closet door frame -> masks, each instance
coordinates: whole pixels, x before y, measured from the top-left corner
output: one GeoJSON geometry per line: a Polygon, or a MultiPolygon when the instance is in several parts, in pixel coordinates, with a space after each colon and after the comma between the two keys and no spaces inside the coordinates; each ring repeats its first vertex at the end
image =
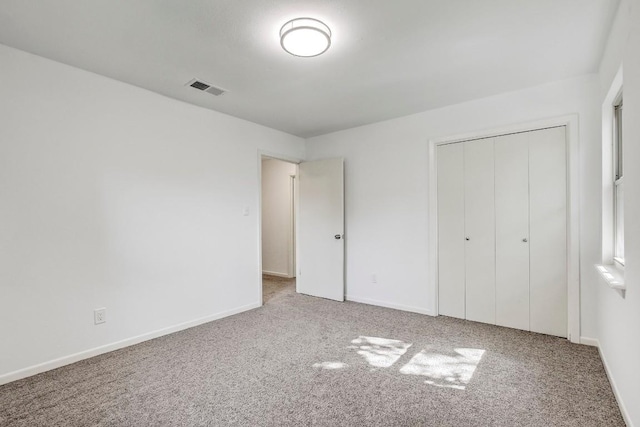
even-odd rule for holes
{"type": "Polygon", "coordinates": [[[434,316],[438,315],[438,226],[437,214],[438,210],[437,177],[437,146],[485,138],[492,138],[508,134],[540,130],[547,128],[566,126],[567,194],[567,279],[568,323],[567,327],[568,339],[574,343],[581,343],[580,326],[579,221],[579,120],[576,114],[536,121],[516,124],[489,130],[484,130],[429,140],[429,220],[429,280],[426,297],[430,297],[431,303],[429,309],[434,316]]]}

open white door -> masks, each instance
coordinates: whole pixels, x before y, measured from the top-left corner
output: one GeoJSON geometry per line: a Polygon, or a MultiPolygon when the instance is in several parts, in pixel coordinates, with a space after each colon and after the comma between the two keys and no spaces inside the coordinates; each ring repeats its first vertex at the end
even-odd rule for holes
{"type": "Polygon", "coordinates": [[[343,158],[299,163],[298,196],[298,233],[297,237],[298,257],[297,292],[344,302],[344,197],[343,158]]]}

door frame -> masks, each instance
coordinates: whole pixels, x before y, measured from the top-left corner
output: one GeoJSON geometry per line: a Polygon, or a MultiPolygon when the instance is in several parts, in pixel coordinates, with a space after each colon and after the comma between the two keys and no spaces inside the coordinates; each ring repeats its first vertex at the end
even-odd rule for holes
{"type": "Polygon", "coordinates": [[[297,191],[297,184],[298,172],[296,167],[296,173],[289,176],[289,183],[291,196],[289,209],[292,220],[290,226],[290,236],[291,240],[289,244],[293,249],[289,252],[288,267],[288,274],[293,278],[297,276],[296,272],[297,270],[297,259],[296,255],[297,249],[297,198],[298,200],[297,191]]]}
{"type": "Polygon", "coordinates": [[[568,339],[574,343],[580,343],[580,239],[579,232],[580,228],[579,169],[579,118],[577,114],[572,114],[557,117],[522,123],[486,130],[482,130],[429,140],[428,155],[429,177],[429,260],[430,269],[428,287],[428,292],[432,297],[432,302],[430,309],[435,316],[439,314],[438,297],[439,288],[438,277],[438,270],[437,167],[437,146],[455,143],[478,139],[495,137],[508,134],[532,131],[555,127],[566,126],[567,178],[567,277],[568,323],[567,327],[568,339]]]}
{"type": "MultiPolygon", "coordinates": [[[[257,209],[258,233],[258,271],[257,286],[258,302],[259,306],[263,306],[262,263],[262,162],[263,158],[268,158],[291,163],[296,165],[296,178],[298,174],[297,167],[303,160],[300,158],[289,156],[279,153],[263,150],[258,150],[257,155],[257,175],[259,185],[257,209]]],[[[293,195],[293,204],[292,208],[293,218],[293,234],[297,237],[298,231],[298,224],[297,220],[298,214],[298,186],[294,185],[295,192],[293,195]]],[[[298,258],[298,249],[297,240],[294,236],[293,249],[294,255],[289,257],[290,261],[293,257],[294,266],[298,258]]],[[[297,264],[293,272],[296,276],[297,264]]]]}

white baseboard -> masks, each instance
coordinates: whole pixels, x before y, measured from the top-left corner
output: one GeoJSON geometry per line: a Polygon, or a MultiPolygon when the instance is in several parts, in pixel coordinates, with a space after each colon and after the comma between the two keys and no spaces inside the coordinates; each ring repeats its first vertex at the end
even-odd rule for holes
{"type": "MultiPolygon", "coordinates": [[[[591,344],[597,347],[607,376],[612,388],[615,397],[622,415],[627,427],[634,427],[624,403],[621,399],[616,383],[610,372],[609,366],[597,339],[587,338],[585,339],[595,344],[591,344]]],[[[582,337],[581,340],[582,343],[582,337]]]]}
{"type": "Polygon", "coordinates": [[[585,345],[597,347],[599,346],[598,340],[594,338],[586,337],[580,337],[579,343],[585,345]]]}
{"type": "Polygon", "coordinates": [[[267,275],[271,276],[287,278],[290,278],[294,277],[286,273],[282,273],[264,270],[262,272],[263,275],[267,275]]]}
{"type": "Polygon", "coordinates": [[[346,300],[354,302],[394,309],[422,314],[434,316],[433,312],[430,310],[418,307],[408,306],[392,303],[365,298],[360,297],[351,295],[347,295],[346,300]]]}
{"type": "Polygon", "coordinates": [[[0,375],[0,385],[8,383],[54,369],[96,356],[166,335],[190,328],[219,319],[260,307],[261,303],[254,303],[243,306],[230,310],[210,315],[140,335],[83,351],[15,371],[6,374],[0,375]]]}

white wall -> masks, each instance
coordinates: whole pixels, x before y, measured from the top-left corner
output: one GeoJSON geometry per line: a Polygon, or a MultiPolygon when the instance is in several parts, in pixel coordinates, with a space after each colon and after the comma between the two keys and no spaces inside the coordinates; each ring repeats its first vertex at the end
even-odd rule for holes
{"type": "MultiPolygon", "coordinates": [[[[629,425],[640,425],[640,221],[640,168],[640,96],[640,1],[623,0],[618,13],[600,69],[600,107],[619,67],[623,65],[624,122],[623,127],[624,161],[624,189],[625,195],[624,206],[625,228],[625,268],[624,275],[627,291],[623,294],[608,287],[601,281],[597,287],[597,315],[598,323],[597,332],[601,353],[605,361],[613,384],[629,425]]],[[[585,273],[596,278],[595,271],[589,270],[585,273]]]]}
{"type": "Polygon", "coordinates": [[[599,88],[597,75],[590,75],[448,107],[313,138],[307,141],[307,160],[341,156],[345,158],[346,204],[346,252],[347,298],[421,312],[433,313],[432,291],[428,286],[428,173],[428,140],[575,113],[579,114],[580,148],[579,159],[581,172],[580,186],[581,227],[580,242],[582,282],[581,287],[581,335],[595,337],[595,296],[597,280],[591,273],[593,264],[599,260],[600,182],[599,107],[597,103],[599,88]],[[371,273],[377,273],[377,283],[371,283],[371,273]]]}
{"type": "Polygon", "coordinates": [[[280,275],[290,277],[294,276],[293,259],[293,223],[291,175],[296,175],[297,165],[274,159],[263,159],[262,164],[262,268],[263,273],[280,275]]]}
{"type": "Polygon", "coordinates": [[[0,306],[0,383],[35,371],[14,372],[38,364],[194,320],[259,306],[258,202],[259,198],[258,149],[301,159],[304,155],[303,139],[167,98],[138,88],[0,45],[0,306]],[[93,309],[106,306],[108,323],[94,327],[93,309]],[[243,216],[243,207],[249,207],[249,216],[243,216]]]}

